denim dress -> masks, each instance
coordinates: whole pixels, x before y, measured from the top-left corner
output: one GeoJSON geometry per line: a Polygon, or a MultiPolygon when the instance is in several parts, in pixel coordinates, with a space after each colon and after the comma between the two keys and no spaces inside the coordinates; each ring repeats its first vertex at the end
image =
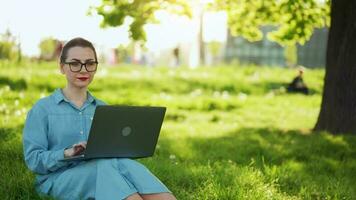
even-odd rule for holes
{"type": "Polygon", "coordinates": [[[170,192],[165,185],[148,170],[145,166],[134,160],[124,158],[104,159],[95,159],[88,161],[78,161],[66,162],[58,161],[64,158],[64,149],[82,141],[87,141],[95,109],[97,105],[105,105],[105,103],[94,97],[88,92],[87,99],[81,108],[79,108],[65,98],[61,89],[56,89],[52,95],[41,99],[28,112],[23,133],[24,156],[26,164],[30,170],[36,174],[35,188],[42,195],[48,195],[58,199],[68,200],[77,199],[92,199],[101,200],[124,199],[133,193],[146,194],[170,192]]]}

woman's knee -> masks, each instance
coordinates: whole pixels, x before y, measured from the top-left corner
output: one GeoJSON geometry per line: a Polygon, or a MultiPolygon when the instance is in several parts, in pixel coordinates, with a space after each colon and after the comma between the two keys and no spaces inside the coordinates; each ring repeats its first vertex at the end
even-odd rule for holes
{"type": "Polygon", "coordinates": [[[142,199],[145,200],[176,200],[175,196],[173,194],[166,192],[168,193],[161,193],[151,194],[147,194],[141,195],[142,199]]]}
{"type": "Polygon", "coordinates": [[[128,158],[116,158],[115,160],[120,163],[125,164],[129,164],[135,162],[137,162],[133,160],[128,158]]]}
{"type": "Polygon", "coordinates": [[[118,158],[120,159],[116,159],[116,163],[117,162],[119,166],[127,168],[144,168],[146,167],[139,162],[138,161],[127,158],[118,158]]]}
{"type": "Polygon", "coordinates": [[[139,194],[137,193],[135,193],[131,195],[126,198],[126,200],[143,200],[139,194]]]}

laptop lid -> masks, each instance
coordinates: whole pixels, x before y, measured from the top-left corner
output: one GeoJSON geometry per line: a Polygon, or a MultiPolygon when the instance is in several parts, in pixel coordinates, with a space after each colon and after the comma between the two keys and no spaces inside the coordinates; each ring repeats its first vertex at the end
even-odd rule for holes
{"type": "Polygon", "coordinates": [[[134,106],[102,105],[96,107],[96,108],[87,143],[87,147],[85,151],[85,159],[96,158],[125,157],[126,158],[139,158],[152,156],[154,152],[158,139],[164,117],[166,111],[166,107],[134,106]]]}

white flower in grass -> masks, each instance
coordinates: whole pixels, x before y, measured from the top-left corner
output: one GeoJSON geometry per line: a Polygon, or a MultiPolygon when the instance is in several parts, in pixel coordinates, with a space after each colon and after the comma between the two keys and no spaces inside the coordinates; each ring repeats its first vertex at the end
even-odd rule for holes
{"type": "Polygon", "coordinates": [[[197,89],[193,91],[190,93],[190,96],[194,97],[199,96],[202,94],[202,90],[201,89],[197,89]]]}
{"type": "Polygon", "coordinates": [[[240,92],[238,95],[239,100],[243,101],[247,99],[247,94],[240,92]]]}
{"type": "Polygon", "coordinates": [[[173,160],[176,159],[176,156],[172,154],[169,156],[169,159],[173,160]]]}
{"type": "Polygon", "coordinates": [[[190,78],[189,77],[188,73],[184,72],[183,72],[180,74],[181,78],[186,79],[190,78]]]}
{"type": "Polygon", "coordinates": [[[3,89],[6,93],[7,92],[11,90],[10,86],[6,85],[3,89]]]}
{"type": "Polygon", "coordinates": [[[22,100],[25,96],[24,92],[20,92],[19,95],[19,96],[22,100]]]}
{"type": "Polygon", "coordinates": [[[5,116],[4,122],[6,125],[9,121],[9,117],[7,116],[5,116]]]}
{"type": "Polygon", "coordinates": [[[252,74],[253,75],[249,77],[250,80],[254,82],[256,82],[260,80],[260,76],[259,73],[255,72],[256,73],[252,74]]]}
{"type": "Polygon", "coordinates": [[[132,77],[136,78],[140,78],[141,77],[141,73],[138,71],[134,71],[130,74],[132,74],[132,77]]]}
{"type": "Polygon", "coordinates": [[[279,88],[279,92],[281,93],[285,93],[286,92],[286,88],[282,86],[279,88]]]}
{"type": "Polygon", "coordinates": [[[160,149],[160,145],[156,145],[156,149],[160,149]]]}
{"type": "Polygon", "coordinates": [[[0,111],[5,111],[7,107],[7,105],[3,103],[3,104],[0,105],[0,111]]]}
{"type": "Polygon", "coordinates": [[[15,113],[16,116],[20,116],[22,114],[21,110],[16,110],[15,113]]]}
{"type": "Polygon", "coordinates": [[[222,98],[226,99],[229,98],[229,92],[224,90],[222,93],[222,98]]]}
{"type": "Polygon", "coordinates": [[[43,91],[40,95],[40,98],[44,98],[46,95],[43,91]]]}
{"type": "Polygon", "coordinates": [[[17,106],[19,105],[19,100],[15,100],[14,105],[17,106]]]}
{"type": "Polygon", "coordinates": [[[204,78],[209,78],[209,74],[205,72],[204,72],[200,75],[204,78]]]}
{"type": "Polygon", "coordinates": [[[219,97],[220,96],[220,92],[218,91],[214,91],[213,93],[213,97],[219,97]]]}
{"type": "Polygon", "coordinates": [[[176,75],[175,69],[174,71],[172,70],[171,69],[168,73],[168,75],[172,77],[176,75]]]}
{"type": "Polygon", "coordinates": [[[171,100],[173,98],[171,96],[164,92],[162,92],[159,94],[160,98],[167,100],[171,100]]]}
{"type": "Polygon", "coordinates": [[[267,98],[273,98],[275,95],[273,91],[271,91],[264,96],[267,98]]]}

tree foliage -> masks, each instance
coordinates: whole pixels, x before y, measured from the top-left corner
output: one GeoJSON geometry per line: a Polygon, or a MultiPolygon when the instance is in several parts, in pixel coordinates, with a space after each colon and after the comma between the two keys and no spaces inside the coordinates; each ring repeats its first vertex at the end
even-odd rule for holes
{"type": "Polygon", "coordinates": [[[276,30],[269,32],[267,36],[270,40],[278,42],[279,44],[290,45],[297,43],[304,44],[312,35],[314,28],[321,28],[329,25],[330,16],[329,1],[313,0],[256,0],[252,1],[248,0],[215,0],[215,3],[210,6],[217,10],[223,10],[227,11],[228,17],[228,25],[232,34],[235,35],[240,35],[251,41],[256,41],[262,39],[263,35],[259,27],[270,25],[276,27],[276,30]]]}
{"type": "Polygon", "coordinates": [[[104,18],[101,24],[102,27],[112,26],[113,27],[120,26],[124,24],[126,19],[132,19],[129,29],[130,37],[134,40],[146,40],[146,35],[144,29],[144,25],[148,23],[156,23],[155,12],[160,10],[164,10],[175,14],[182,15],[191,16],[191,13],[189,5],[185,0],[149,0],[151,1],[143,0],[102,0],[102,4],[95,8],[96,12],[104,18]]]}
{"type": "Polygon", "coordinates": [[[13,60],[19,60],[21,57],[20,47],[18,43],[17,44],[16,39],[8,29],[5,33],[0,35],[0,59],[13,60]]]}
{"type": "MultiPolygon", "coordinates": [[[[269,39],[284,45],[291,45],[297,43],[303,44],[310,38],[314,29],[329,26],[330,4],[329,0],[228,0],[216,0],[210,4],[210,8],[216,11],[226,11],[228,15],[228,25],[233,35],[240,35],[251,41],[256,41],[262,39],[263,34],[260,30],[261,26],[271,25],[277,29],[267,34],[269,39]]],[[[130,36],[133,40],[146,40],[144,28],[144,24],[157,22],[154,13],[159,10],[164,10],[176,14],[190,16],[192,15],[192,10],[190,6],[194,0],[152,0],[148,1],[144,0],[102,0],[102,4],[95,9],[97,13],[103,17],[102,26],[112,26],[114,27],[123,25],[127,17],[132,19],[129,30],[130,36]]]]}
{"type": "Polygon", "coordinates": [[[57,40],[51,37],[47,37],[47,38],[42,39],[39,45],[40,53],[40,58],[43,59],[51,59],[55,51],[57,43],[57,40]]]}

